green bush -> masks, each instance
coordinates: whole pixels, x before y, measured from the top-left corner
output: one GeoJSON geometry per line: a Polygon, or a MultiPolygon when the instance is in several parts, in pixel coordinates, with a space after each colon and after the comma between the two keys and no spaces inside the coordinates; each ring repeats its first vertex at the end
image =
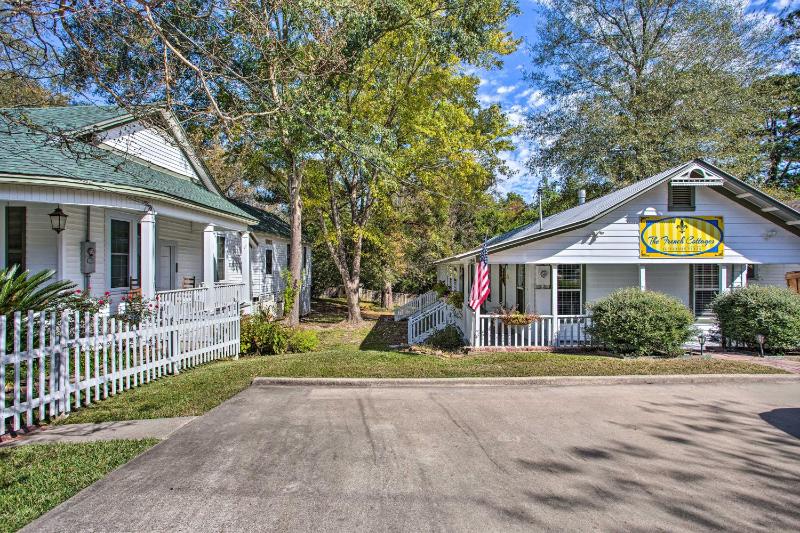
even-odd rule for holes
{"type": "Polygon", "coordinates": [[[592,314],[591,324],[587,329],[595,342],[604,345],[606,349],[616,354],[642,356],[651,355],[674,356],[682,353],[682,345],[694,336],[694,315],[680,300],[668,295],[651,291],[642,291],[637,288],[628,288],[616,291],[588,306],[592,314]]]}
{"type": "Polygon", "coordinates": [[[312,330],[302,329],[293,329],[288,338],[288,344],[287,349],[288,353],[301,353],[314,351],[320,343],[316,332],[312,330]]]}
{"type": "Polygon", "coordinates": [[[464,346],[464,342],[460,332],[457,327],[450,325],[432,335],[426,340],[425,344],[432,346],[439,349],[453,351],[451,350],[456,350],[464,346]]]}
{"type": "Polygon", "coordinates": [[[754,337],[757,333],[765,336],[765,348],[774,353],[782,353],[787,350],[800,347],[800,296],[785,288],[762,286],[751,286],[718,295],[712,303],[712,310],[716,316],[718,329],[721,336],[754,348],[758,347],[754,337]]]}
{"type": "Polygon", "coordinates": [[[274,355],[286,353],[289,337],[289,331],[281,324],[267,319],[262,313],[248,317],[244,317],[241,322],[240,339],[241,351],[243,354],[266,355],[274,355]]]}

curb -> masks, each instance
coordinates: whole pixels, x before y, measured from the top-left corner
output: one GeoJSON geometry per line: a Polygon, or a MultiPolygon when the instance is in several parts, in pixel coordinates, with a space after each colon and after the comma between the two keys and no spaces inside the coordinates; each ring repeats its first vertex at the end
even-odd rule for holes
{"type": "Polygon", "coordinates": [[[461,378],[314,378],[292,377],[255,377],[251,384],[255,386],[313,386],[336,387],[385,388],[400,387],[433,387],[510,386],[554,386],[609,385],[694,384],[800,383],[800,375],[784,374],[700,374],[696,375],[639,375],[617,376],[569,376],[461,378]]]}

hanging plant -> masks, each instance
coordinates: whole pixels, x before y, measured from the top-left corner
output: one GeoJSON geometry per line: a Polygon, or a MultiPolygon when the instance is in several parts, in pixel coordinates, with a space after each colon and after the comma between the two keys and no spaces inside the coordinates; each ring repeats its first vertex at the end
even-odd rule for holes
{"type": "Polygon", "coordinates": [[[540,315],[533,313],[523,313],[518,311],[515,307],[510,309],[501,307],[498,311],[500,320],[507,326],[523,326],[528,325],[541,319],[540,315]]]}

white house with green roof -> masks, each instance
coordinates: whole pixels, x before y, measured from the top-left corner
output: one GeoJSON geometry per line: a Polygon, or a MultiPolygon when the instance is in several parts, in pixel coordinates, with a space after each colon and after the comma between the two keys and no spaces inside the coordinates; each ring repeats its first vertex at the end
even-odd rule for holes
{"type": "MultiPolygon", "coordinates": [[[[279,300],[282,287],[280,273],[286,267],[288,227],[277,215],[231,201],[223,195],[187,139],[175,115],[156,107],[134,114],[115,106],[71,106],[65,107],[5,109],[0,114],[0,268],[16,264],[31,271],[54,269],[58,279],[68,279],[97,296],[110,292],[115,303],[128,292],[140,290],[145,298],[206,286],[227,287],[227,292],[248,307],[251,301],[269,305],[279,300]]],[[[310,287],[310,253],[306,250],[308,264],[304,286],[310,287]]],[[[304,292],[303,311],[310,310],[309,289],[304,292]]]]}
{"type": "MultiPolygon", "coordinates": [[[[787,274],[800,270],[800,212],[701,159],[690,161],[588,202],[579,197],[577,206],[489,239],[486,244],[490,269],[490,297],[476,313],[466,305],[455,311],[443,301],[421,297],[409,320],[409,342],[418,342],[450,322],[460,326],[471,345],[484,348],[574,346],[590,343],[584,327],[590,319],[586,305],[620,288],[632,287],[663,292],[679,299],[695,312],[700,329],[710,329],[709,303],[720,292],[752,284],[787,286],[787,274]],[[498,311],[511,308],[540,317],[529,325],[509,326],[498,311]]],[[[469,298],[479,248],[437,261],[437,278],[469,298]]]]}

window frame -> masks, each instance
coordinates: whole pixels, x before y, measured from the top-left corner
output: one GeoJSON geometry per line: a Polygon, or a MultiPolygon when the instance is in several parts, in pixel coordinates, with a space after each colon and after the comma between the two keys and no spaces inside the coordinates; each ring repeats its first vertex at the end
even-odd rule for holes
{"type": "MultiPolygon", "coordinates": [[[[585,297],[584,293],[585,283],[585,265],[581,264],[566,264],[564,265],[559,265],[557,274],[558,278],[556,301],[556,311],[559,316],[569,316],[582,315],[584,310],[585,297]],[[562,297],[562,293],[570,293],[571,298],[576,292],[578,296],[578,312],[561,312],[562,297]],[[564,287],[565,280],[563,277],[567,269],[574,269],[576,266],[578,271],[577,280],[577,287],[564,287]]],[[[569,303],[573,308],[570,310],[574,311],[574,300],[569,303]]]]}
{"type": "Polygon", "coordinates": [[[227,243],[225,234],[217,234],[215,242],[214,267],[214,282],[224,282],[226,279],[225,273],[226,267],[225,259],[226,253],[226,247],[227,243]]]}
{"type": "Polygon", "coordinates": [[[26,237],[27,229],[27,210],[26,206],[6,206],[5,211],[5,236],[5,267],[8,268],[15,264],[19,265],[18,273],[24,272],[27,267],[27,241],[26,237]],[[9,225],[10,215],[9,210],[21,210],[21,234],[20,239],[21,243],[21,247],[18,252],[22,261],[11,261],[9,255],[10,251],[9,246],[9,225]]]}
{"type": "Polygon", "coordinates": [[[498,302],[501,306],[505,304],[506,300],[505,296],[506,288],[507,264],[499,264],[498,267],[498,302]]]}
{"type": "Polygon", "coordinates": [[[677,186],[670,184],[668,187],[668,211],[695,211],[696,207],[696,187],[692,186],[679,185],[677,186]],[[675,187],[680,187],[690,191],[690,206],[675,205],[673,191],[675,187]]]}
{"type": "Polygon", "coordinates": [[[138,272],[138,251],[138,234],[135,230],[135,225],[139,222],[135,218],[119,214],[109,214],[107,218],[107,251],[106,256],[108,260],[107,273],[108,271],[108,287],[110,292],[128,292],[131,288],[131,278],[138,278],[138,272]],[[119,252],[114,252],[113,241],[114,237],[113,228],[115,222],[127,224],[128,230],[128,249],[127,253],[119,252]],[[113,256],[127,256],[127,275],[124,285],[114,286],[113,269],[113,256]]]}
{"type": "Polygon", "coordinates": [[[272,247],[268,247],[264,249],[264,258],[263,256],[264,264],[263,262],[264,274],[266,276],[270,276],[274,275],[274,253],[272,247]]]}
{"type": "Polygon", "coordinates": [[[709,293],[713,293],[712,298],[711,299],[720,293],[720,265],[717,263],[705,263],[701,264],[695,264],[691,265],[691,285],[690,283],[692,311],[695,317],[703,316],[708,314],[709,307],[702,309],[699,313],[697,310],[697,305],[698,301],[697,296],[698,292],[709,293]],[[698,268],[705,268],[710,266],[712,269],[716,269],[714,273],[716,281],[716,288],[706,287],[698,288],[698,281],[699,277],[697,272],[698,268]]]}
{"type": "Polygon", "coordinates": [[[516,264],[515,281],[515,304],[518,311],[523,313],[526,312],[526,285],[527,281],[526,268],[526,264],[516,264]],[[520,279],[522,280],[522,285],[520,285],[520,279]],[[522,298],[519,297],[521,293],[522,298]],[[520,278],[520,272],[522,274],[520,278]]]}

